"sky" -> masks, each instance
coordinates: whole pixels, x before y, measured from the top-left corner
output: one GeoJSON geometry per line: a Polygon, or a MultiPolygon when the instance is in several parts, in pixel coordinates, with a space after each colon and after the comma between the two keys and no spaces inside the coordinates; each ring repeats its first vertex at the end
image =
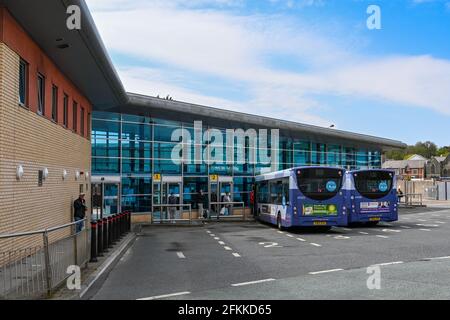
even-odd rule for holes
{"type": "Polygon", "coordinates": [[[327,127],[333,125],[338,129],[395,139],[409,144],[429,140],[441,146],[450,145],[450,0],[247,0],[86,0],[106,47],[127,91],[153,96],[171,96],[176,100],[327,127]],[[369,29],[366,24],[373,12],[367,12],[369,5],[378,5],[381,13],[381,29],[369,29]]]}

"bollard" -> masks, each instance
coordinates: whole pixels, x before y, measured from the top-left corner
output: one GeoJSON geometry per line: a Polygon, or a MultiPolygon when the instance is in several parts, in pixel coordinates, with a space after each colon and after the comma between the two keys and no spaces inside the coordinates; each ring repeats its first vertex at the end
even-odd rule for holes
{"type": "Polygon", "coordinates": [[[103,242],[102,240],[103,248],[103,252],[108,252],[108,222],[107,218],[103,218],[103,242]]]}
{"type": "Polygon", "coordinates": [[[97,245],[98,243],[97,256],[99,257],[103,257],[103,223],[102,219],[101,219],[97,221],[97,245]]]}
{"type": "Polygon", "coordinates": [[[112,248],[113,239],[112,238],[112,217],[110,216],[109,215],[107,219],[108,221],[108,248],[112,248]]]}
{"type": "Polygon", "coordinates": [[[124,218],[124,214],[122,213],[120,213],[120,236],[122,239],[124,232],[124,228],[123,230],[124,223],[123,225],[124,218]]]}
{"type": "Polygon", "coordinates": [[[112,226],[113,239],[113,243],[114,245],[117,241],[117,216],[115,213],[112,218],[113,228],[112,226]]]}
{"type": "Polygon", "coordinates": [[[96,241],[97,235],[96,236],[97,230],[97,223],[94,221],[92,221],[91,224],[91,257],[90,262],[97,262],[97,245],[96,241]]]}

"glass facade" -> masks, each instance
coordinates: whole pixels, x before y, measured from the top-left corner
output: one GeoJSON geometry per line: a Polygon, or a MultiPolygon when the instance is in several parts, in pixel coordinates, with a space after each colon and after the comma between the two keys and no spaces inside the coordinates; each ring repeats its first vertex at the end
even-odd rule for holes
{"type": "Polygon", "coordinates": [[[192,123],[185,123],[133,115],[102,112],[93,112],[92,117],[92,172],[94,176],[120,176],[121,185],[120,192],[122,210],[130,210],[134,212],[149,212],[152,208],[152,200],[155,186],[152,180],[155,174],[181,177],[182,187],[180,194],[184,203],[195,205],[196,194],[201,190],[207,191],[211,189],[210,183],[213,176],[226,177],[233,182],[230,188],[234,201],[248,203],[255,175],[275,170],[287,169],[295,166],[316,165],[338,166],[350,169],[365,168],[381,168],[381,152],[377,150],[367,150],[336,143],[330,144],[320,143],[306,139],[296,139],[280,135],[277,148],[272,146],[270,130],[267,130],[267,137],[262,131],[255,131],[256,136],[245,136],[242,144],[237,145],[237,139],[233,139],[231,145],[224,128],[209,127],[205,122],[199,129],[192,123]],[[266,159],[272,159],[277,154],[278,163],[273,167],[266,159]]]}

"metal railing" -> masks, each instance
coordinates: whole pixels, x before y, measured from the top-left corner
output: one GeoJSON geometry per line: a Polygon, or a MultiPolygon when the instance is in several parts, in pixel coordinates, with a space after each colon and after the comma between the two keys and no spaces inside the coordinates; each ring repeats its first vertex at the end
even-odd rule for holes
{"type": "Polygon", "coordinates": [[[245,208],[245,203],[243,202],[211,202],[211,207],[216,206],[216,209],[220,209],[217,211],[215,215],[212,215],[208,216],[212,219],[214,219],[214,218],[218,220],[223,219],[229,219],[242,218],[242,220],[246,220],[247,216],[245,208]],[[238,215],[233,215],[234,205],[240,205],[242,210],[242,214],[238,215]],[[221,214],[221,209],[225,208],[229,211],[227,215],[221,214]]]}
{"type": "Polygon", "coordinates": [[[160,211],[154,210],[151,213],[151,223],[177,222],[189,222],[189,225],[192,221],[192,208],[191,204],[154,204],[152,208],[160,208],[160,211]],[[187,219],[182,217],[184,212],[184,208],[188,208],[189,215],[187,219]],[[159,218],[155,218],[155,213],[159,212],[159,218]],[[174,218],[169,217],[173,214],[175,216],[179,216],[179,218],[173,217],[174,218]],[[175,210],[171,212],[170,208],[175,208],[175,210]],[[163,210],[164,207],[167,210],[163,210]]]}
{"type": "Polygon", "coordinates": [[[34,298],[50,296],[53,290],[61,285],[68,278],[67,269],[71,265],[80,266],[86,265],[89,259],[89,230],[85,228],[79,232],[74,232],[78,224],[84,224],[86,219],[51,228],[29,232],[0,235],[0,299],[34,298]]]}
{"type": "Polygon", "coordinates": [[[399,197],[399,203],[404,206],[407,207],[414,207],[423,206],[423,195],[420,193],[408,193],[406,194],[405,194],[401,197],[399,197]]]}

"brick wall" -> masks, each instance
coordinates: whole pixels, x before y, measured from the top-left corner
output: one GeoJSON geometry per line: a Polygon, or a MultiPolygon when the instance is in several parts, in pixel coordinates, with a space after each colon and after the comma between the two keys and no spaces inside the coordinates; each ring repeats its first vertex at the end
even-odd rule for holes
{"type": "MultiPolygon", "coordinates": [[[[59,125],[29,109],[19,106],[18,101],[19,55],[5,44],[0,42],[0,233],[8,233],[35,230],[67,223],[72,220],[72,204],[78,195],[80,184],[84,185],[88,206],[90,197],[90,181],[83,174],[77,181],[75,177],[75,171],[90,172],[91,146],[89,140],[59,125]],[[38,171],[46,167],[50,174],[41,187],[38,186],[38,171]],[[19,182],[16,178],[16,169],[18,165],[22,165],[24,169],[24,176],[19,182]],[[64,168],[69,175],[63,181],[63,172],[64,168]]],[[[30,238],[17,239],[14,243],[8,242],[8,246],[20,247],[30,244],[30,238]]],[[[4,240],[0,245],[0,253],[5,247],[4,240]]]]}

